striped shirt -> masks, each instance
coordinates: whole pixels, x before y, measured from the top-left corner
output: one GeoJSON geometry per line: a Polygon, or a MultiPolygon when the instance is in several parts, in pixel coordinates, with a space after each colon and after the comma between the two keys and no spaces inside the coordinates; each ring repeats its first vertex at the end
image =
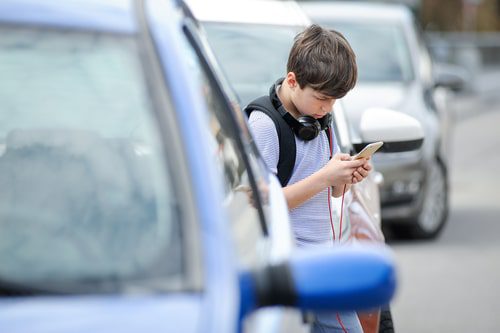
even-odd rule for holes
{"type": "MultiPolygon", "coordinates": [[[[301,205],[291,210],[290,215],[292,227],[298,246],[333,245],[334,232],[331,227],[328,188],[320,192],[301,205]]],[[[288,184],[289,186],[315,173],[328,163],[330,155],[330,146],[324,130],[314,140],[304,141],[295,136],[296,150],[296,158],[294,168],[288,184]]],[[[264,113],[256,110],[251,113],[249,119],[249,124],[255,141],[265,162],[272,172],[276,174],[279,157],[279,138],[274,123],[271,118],[264,113]]],[[[339,151],[333,131],[332,130],[333,154],[339,151]]]]}

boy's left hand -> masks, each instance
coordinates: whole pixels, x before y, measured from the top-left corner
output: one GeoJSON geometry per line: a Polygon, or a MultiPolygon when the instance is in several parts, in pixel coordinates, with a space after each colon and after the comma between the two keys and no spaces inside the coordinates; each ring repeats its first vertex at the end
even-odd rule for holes
{"type": "Polygon", "coordinates": [[[369,158],[367,159],[365,159],[365,163],[360,167],[359,167],[353,172],[352,183],[355,184],[362,181],[363,179],[367,177],[372,168],[369,162],[369,158]]]}

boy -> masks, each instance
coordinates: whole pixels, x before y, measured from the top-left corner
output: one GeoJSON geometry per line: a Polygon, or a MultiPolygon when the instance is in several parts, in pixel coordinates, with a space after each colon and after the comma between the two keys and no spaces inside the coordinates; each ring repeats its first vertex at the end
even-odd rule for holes
{"type": "MultiPolygon", "coordinates": [[[[363,180],[368,174],[371,168],[366,159],[352,160],[349,155],[336,153],[338,149],[332,130],[323,130],[329,123],[328,115],[332,110],[335,101],[343,96],[354,87],[357,77],[357,68],[354,54],[349,44],[340,33],[324,29],[317,25],[312,25],[296,36],[288,58],[286,78],[277,81],[270,90],[270,97],[273,106],[295,133],[296,155],[294,168],[290,177],[283,189],[290,212],[291,221],[297,244],[302,247],[333,246],[333,241],[339,241],[333,230],[330,196],[339,197],[349,190],[350,185],[363,180]]],[[[255,141],[261,152],[265,161],[274,173],[278,173],[278,165],[280,157],[279,139],[275,123],[265,112],[246,110],[250,112],[249,122],[255,141]]],[[[342,313],[317,313],[313,328],[313,332],[363,332],[355,312],[342,313]]]]}

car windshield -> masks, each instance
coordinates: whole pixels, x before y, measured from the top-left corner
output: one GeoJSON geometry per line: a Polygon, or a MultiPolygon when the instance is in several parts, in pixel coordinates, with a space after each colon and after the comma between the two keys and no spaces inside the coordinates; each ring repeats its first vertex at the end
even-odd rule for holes
{"type": "Polygon", "coordinates": [[[147,90],[136,40],[131,37],[93,33],[9,27],[0,27],[0,263],[0,280],[4,289],[6,284],[25,286],[48,292],[97,292],[128,288],[135,291],[157,289],[165,290],[178,289],[183,278],[179,212],[166,153],[162,148],[147,90]]]}
{"type": "Polygon", "coordinates": [[[246,105],[255,98],[268,93],[269,88],[276,79],[286,74],[286,65],[289,51],[292,45],[294,36],[301,31],[301,27],[248,24],[218,23],[209,22],[204,24],[208,40],[214,51],[218,61],[234,88],[242,104],[246,105]]]}
{"type": "Polygon", "coordinates": [[[358,66],[358,78],[359,82],[405,82],[413,80],[414,76],[411,61],[411,57],[402,27],[396,24],[372,23],[359,23],[336,20],[335,22],[329,21],[322,22],[320,18],[317,23],[334,28],[343,34],[349,42],[355,53],[358,66]]]}

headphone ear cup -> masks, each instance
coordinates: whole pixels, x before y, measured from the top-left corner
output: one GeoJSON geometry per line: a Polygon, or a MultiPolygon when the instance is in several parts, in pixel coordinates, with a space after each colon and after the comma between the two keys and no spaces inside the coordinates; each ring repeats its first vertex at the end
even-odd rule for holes
{"type": "Polygon", "coordinates": [[[312,117],[308,116],[302,116],[297,119],[300,125],[297,129],[296,133],[300,139],[305,141],[309,141],[317,137],[321,131],[321,125],[317,120],[312,117]]]}

